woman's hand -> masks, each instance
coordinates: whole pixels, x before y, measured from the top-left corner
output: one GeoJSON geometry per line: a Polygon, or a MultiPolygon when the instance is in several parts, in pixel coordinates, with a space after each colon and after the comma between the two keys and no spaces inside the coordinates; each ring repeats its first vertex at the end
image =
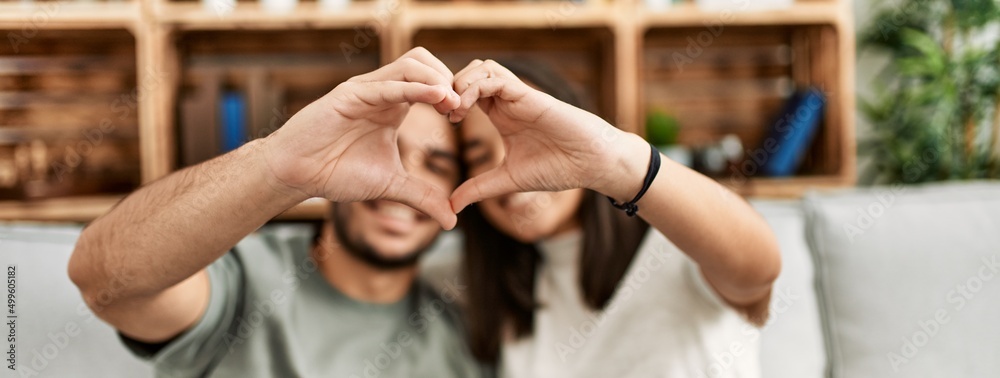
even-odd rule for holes
{"type": "MultiPolygon", "coordinates": [[[[461,106],[452,113],[452,122],[462,119],[473,105],[478,104],[501,134],[506,150],[505,160],[497,167],[467,181],[453,192],[451,199],[454,209],[460,210],[470,203],[511,192],[546,190],[554,191],[581,187],[591,189],[623,202],[631,200],[640,189],[650,162],[650,147],[642,138],[616,129],[594,115],[561,102],[528,86],[503,67],[493,62],[475,61],[455,76],[455,89],[461,96],[461,106]]],[[[744,201],[714,181],[675,162],[664,160],[657,177],[639,203],[639,215],[694,260],[714,289],[728,302],[759,324],[766,320],[767,304],[771,287],[780,270],[780,255],[776,241],[766,222],[744,201]]]]}
{"type": "Polygon", "coordinates": [[[451,122],[458,122],[466,116],[472,106],[477,105],[484,111],[502,136],[506,151],[504,163],[495,168],[470,179],[457,188],[451,196],[452,207],[458,212],[471,203],[513,192],[558,191],[579,188],[588,188],[622,201],[630,200],[639,190],[649,162],[650,151],[648,145],[638,136],[620,131],[595,115],[560,101],[523,83],[511,72],[494,61],[475,60],[455,76],[454,88],[461,96],[461,104],[451,115],[451,122]]]}
{"type": "Polygon", "coordinates": [[[445,65],[423,48],[415,48],[392,63],[370,73],[351,78],[295,115],[281,128],[266,139],[263,154],[278,186],[301,193],[308,197],[322,197],[337,202],[343,202],[385,199],[404,203],[427,214],[449,229],[456,223],[455,214],[450,205],[447,191],[407,175],[401,162],[396,134],[409,109],[409,104],[418,102],[434,105],[438,112],[446,114],[459,106],[459,97],[451,88],[453,75],[445,65]]]}

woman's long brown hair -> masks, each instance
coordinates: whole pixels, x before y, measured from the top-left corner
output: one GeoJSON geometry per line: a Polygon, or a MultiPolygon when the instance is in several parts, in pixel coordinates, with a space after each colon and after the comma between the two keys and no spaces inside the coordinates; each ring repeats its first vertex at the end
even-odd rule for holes
{"type": "MultiPolygon", "coordinates": [[[[535,282],[536,272],[541,256],[534,245],[522,243],[495,229],[484,217],[476,205],[465,208],[459,217],[460,225],[465,234],[465,253],[462,265],[462,276],[468,287],[467,315],[470,347],[475,357],[485,363],[496,366],[504,337],[522,338],[532,335],[534,324],[534,310],[544,305],[535,299],[535,282]]],[[[649,226],[639,218],[629,218],[624,213],[612,207],[606,197],[588,189],[576,214],[582,227],[583,247],[580,264],[580,284],[585,304],[593,310],[603,309],[612,297],[630,264],[649,226]]],[[[589,108],[581,96],[556,74],[537,62],[501,62],[521,79],[562,101],[581,108],[589,108]]]]}

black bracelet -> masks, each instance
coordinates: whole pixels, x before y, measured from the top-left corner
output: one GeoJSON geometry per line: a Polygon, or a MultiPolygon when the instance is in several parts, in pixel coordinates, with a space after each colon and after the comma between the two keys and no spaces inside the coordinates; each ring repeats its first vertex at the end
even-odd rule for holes
{"type": "Polygon", "coordinates": [[[609,197],[608,198],[612,205],[617,208],[625,211],[629,217],[634,217],[638,209],[637,203],[650,187],[658,172],[661,164],[660,152],[650,143],[651,153],[650,164],[641,189],[637,195],[631,201],[620,204],[616,202],[613,198],[609,197]]]}

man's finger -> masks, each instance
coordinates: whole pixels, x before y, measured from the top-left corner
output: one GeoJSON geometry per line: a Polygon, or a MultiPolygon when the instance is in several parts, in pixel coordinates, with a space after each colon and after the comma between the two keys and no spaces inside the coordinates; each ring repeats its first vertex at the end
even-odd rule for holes
{"type": "Polygon", "coordinates": [[[505,166],[501,165],[484,173],[469,179],[460,185],[452,194],[450,199],[452,208],[456,214],[470,204],[507,194],[522,191],[512,179],[505,166]]]}
{"type": "Polygon", "coordinates": [[[450,73],[446,76],[442,75],[439,71],[415,59],[406,57],[401,58],[374,71],[353,77],[350,81],[361,82],[396,81],[402,81],[417,82],[432,85],[451,85],[451,77],[450,73]]]}
{"type": "Polygon", "coordinates": [[[448,80],[451,81],[454,77],[454,76],[449,68],[435,56],[429,52],[426,48],[419,46],[410,50],[401,56],[401,58],[411,58],[416,60],[435,70],[448,80]]]}
{"type": "Polygon", "coordinates": [[[444,115],[448,115],[460,105],[460,98],[454,91],[448,90],[445,99],[440,102],[441,103],[434,104],[434,108],[439,114],[444,115]]]}
{"type": "MultiPolygon", "coordinates": [[[[422,47],[418,47],[409,51],[392,64],[389,65],[390,71],[386,73],[389,80],[417,82],[433,85],[444,85],[450,89],[453,76],[446,66],[422,47]]],[[[436,111],[441,114],[448,114],[459,106],[459,96],[451,89],[444,100],[437,104],[433,104],[436,111]]]]}
{"type": "Polygon", "coordinates": [[[446,191],[408,175],[400,176],[401,184],[395,184],[398,189],[385,199],[402,203],[426,214],[437,221],[444,229],[449,230],[454,228],[457,222],[457,216],[453,211],[446,191]]]}
{"type": "Polygon", "coordinates": [[[354,83],[359,87],[352,92],[362,101],[371,106],[378,106],[408,103],[424,103],[434,105],[438,104],[445,100],[451,89],[440,85],[429,85],[421,83],[394,81],[384,82],[354,83]]]}

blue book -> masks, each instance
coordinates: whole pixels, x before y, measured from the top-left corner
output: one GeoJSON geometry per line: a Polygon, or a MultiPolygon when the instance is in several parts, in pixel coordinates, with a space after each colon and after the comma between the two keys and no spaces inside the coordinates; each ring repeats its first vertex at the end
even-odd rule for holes
{"type": "Polygon", "coordinates": [[[791,97],[773,124],[759,151],[766,153],[765,159],[760,159],[756,156],[751,157],[757,161],[761,168],[761,173],[767,176],[778,177],[785,177],[794,175],[799,168],[805,155],[814,140],[822,118],[826,102],[822,92],[815,88],[810,88],[797,92],[791,97]]]}
{"type": "Polygon", "coordinates": [[[220,120],[219,139],[221,143],[220,149],[222,153],[231,151],[241,146],[247,138],[246,107],[246,103],[245,96],[241,93],[232,91],[228,91],[222,94],[222,99],[220,103],[220,120]]]}

